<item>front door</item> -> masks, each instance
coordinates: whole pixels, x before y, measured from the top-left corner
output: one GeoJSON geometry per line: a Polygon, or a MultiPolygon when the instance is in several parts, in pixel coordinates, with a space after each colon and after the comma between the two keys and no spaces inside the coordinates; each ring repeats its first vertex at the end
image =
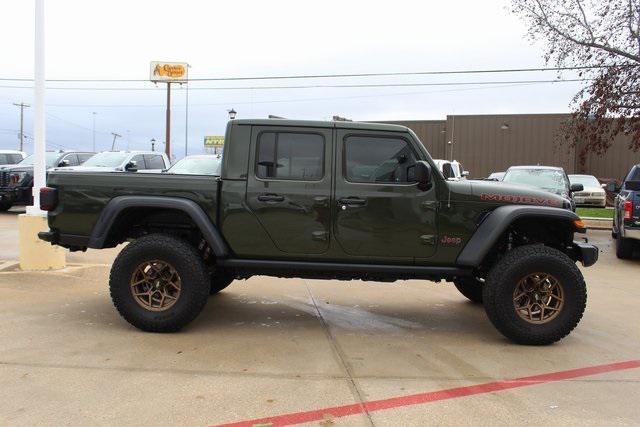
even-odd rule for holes
{"type": "Polygon", "coordinates": [[[416,161],[420,159],[415,141],[406,133],[358,131],[339,129],[336,138],[335,219],[334,232],[337,240],[344,251],[350,255],[368,257],[395,257],[400,262],[406,262],[412,258],[425,258],[433,255],[436,245],[436,196],[434,187],[423,191],[419,189],[414,179],[416,161]]]}
{"type": "Polygon", "coordinates": [[[280,128],[268,126],[260,127],[256,126],[252,129],[250,162],[247,183],[246,201],[249,208],[255,215],[279,251],[286,254],[322,254],[328,250],[330,239],[330,215],[332,132],[331,128],[280,128]]]}

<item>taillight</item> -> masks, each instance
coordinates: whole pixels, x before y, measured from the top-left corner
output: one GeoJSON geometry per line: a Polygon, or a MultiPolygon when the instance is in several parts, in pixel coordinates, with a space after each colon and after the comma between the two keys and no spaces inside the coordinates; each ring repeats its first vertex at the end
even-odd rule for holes
{"type": "Polygon", "coordinates": [[[54,210],[57,206],[58,202],[58,194],[57,189],[49,187],[42,187],[40,190],[40,209],[46,211],[50,211],[54,210]]]}
{"type": "Polygon", "coordinates": [[[624,214],[624,219],[627,220],[631,220],[632,218],[632,209],[633,211],[632,203],[630,200],[626,200],[624,203],[624,208],[623,206],[624,214]]]}

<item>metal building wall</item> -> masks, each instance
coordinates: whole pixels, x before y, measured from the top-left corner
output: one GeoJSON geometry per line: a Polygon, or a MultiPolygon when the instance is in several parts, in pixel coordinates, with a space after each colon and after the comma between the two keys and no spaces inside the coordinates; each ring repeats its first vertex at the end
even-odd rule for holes
{"type": "Polygon", "coordinates": [[[602,158],[592,153],[585,163],[584,172],[602,179],[610,178],[617,179],[621,179],[626,175],[633,165],[640,163],[640,151],[634,153],[629,147],[629,136],[618,135],[614,140],[612,145],[602,158]]]}
{"type": "Polygon", "coordinates": [[[561,124],[569,116],[565,114],[529,114],[525,115],[499,115],[447,116],[447,141],[453,141],[453,158],[461,162],[465,168],[470,171],[472,177],[479,178],[484,177],[493,172],[503,171],[513,165],[543,165],[563,167],[567,173],[573,173],[575,169],[575,160],[574,151],[571,147],[558,144],[558,130],[561,124]]]}
{"type": "Polygon", "coordinates": [[[383,122],[407,126],[415,132],[429,151],[433,158],[450,159],[452,146],[446,143],[453,140],[453,158],[461,162],[472,178],[480,178],[488,176],[492,172],[503,171],[513,165],[543,165],[563,167],[567,173],[585,173],[594,175],[599,178],[621,178],[635,164],[640,163],[640,152],[633,153],[628,147],[628,137],[618,136],[603,158],[591,153],[584,166],[580,165],[575,150],[566,143],[562,143],[559,132],[562,122],[568,118],[570,114],[506,114],[504,115],[448,115],[446,121],[431,120],[391,121],[383,122]]]}

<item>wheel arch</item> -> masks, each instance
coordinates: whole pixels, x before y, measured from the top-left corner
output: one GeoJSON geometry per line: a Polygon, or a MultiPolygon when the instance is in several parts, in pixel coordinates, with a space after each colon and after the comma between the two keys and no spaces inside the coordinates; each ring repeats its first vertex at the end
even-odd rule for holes
{"type": "Polygon", "coordinates": [[[571,232],[575,231],[574,221],[580,219],[574,212],[564,209],[552,207],[537,206],[507,205],[498,207],[488,215],[476,230],[474,234],[458,256],[456,261],[457,265],[468,267],[478,267],[510,226],[526,220],[541,223],[552,223],[570,227],[571,232]]]}
{"type": "Polygon", "coordinates": [[[137,211],[146,211],[155,209],[163,212],[171,211],[186,215],[199,230],[217,258],[226,258],[229,254],[228,245],[218,230],[200,206],[194,201],[182,198],[158,196],[119,196],[110,200],[103,210],[92,231],[88,244],[88,248],[100,249],[108,247],[110,237],[114,231],[114,227],[123,217],[137,211]]]}

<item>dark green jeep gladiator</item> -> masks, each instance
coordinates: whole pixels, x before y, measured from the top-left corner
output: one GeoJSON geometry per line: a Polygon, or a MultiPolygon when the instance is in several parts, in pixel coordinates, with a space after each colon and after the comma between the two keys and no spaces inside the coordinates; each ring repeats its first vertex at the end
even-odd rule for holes
{"type": "Polygon", "coordinates": [[[40,239],[74,250],[109,248],[130,240],[114,262],[110,277],[110,291],[115,307],[128,322],[145,331],[161,332],[176,331],[192,321],[205,306],[208,295],[221,291],[234,280],[259,275],[331,279],[389,281],[419,279],[452,281],[464,296],[483,305],[490,320],[501,333],[515,342],[527,344],[550,344],[571,333],[582,317],[586,303],[586,286],[576,261],[588,267],[597,261],[598,249],[584,242],[574,241],[574,232],[585,232],[584,226],[561,197],[534,189],[484,181],[445,181],[423,145],[411,130],[403,126],[363,123],[274,120],[233,120],[227,125],[221,177],[127,173],[50,172],[47,186],[41,190],[41,207],[48,212],[49,231],[40,233],[40,239]]]}

